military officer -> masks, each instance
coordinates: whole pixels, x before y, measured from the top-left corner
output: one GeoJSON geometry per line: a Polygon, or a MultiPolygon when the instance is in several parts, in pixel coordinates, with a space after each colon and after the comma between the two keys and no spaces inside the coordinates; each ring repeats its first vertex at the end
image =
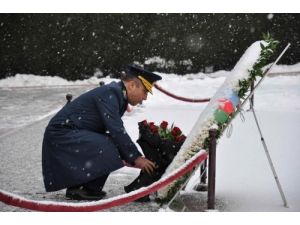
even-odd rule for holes
{"type": "Polygon", "coordinates": [[[66,188],[66,197],[71,199],[80,200],[98,200],[103,198],[106,194],[102,189],[110,173],[124,166],[123,160],[148,173],[152,173],[155,167],[154,163],[142,156],[124,128],[121,118],[126,110],[128,105],[136,105],[147,99],[148,92],[152,93],[152,88],[155,81],[162,80],[160,76],[134,65],[128,65],[125,74],[120,82],[112,82],[85,93],[64,106],[50,121],[45,130],[42,148],[42,164],[44,185],[47,192],[56,191],[66,188]]]}

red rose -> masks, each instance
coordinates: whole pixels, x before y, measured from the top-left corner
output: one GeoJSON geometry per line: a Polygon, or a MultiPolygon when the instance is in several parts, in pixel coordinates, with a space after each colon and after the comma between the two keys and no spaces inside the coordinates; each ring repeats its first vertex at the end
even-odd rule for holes
{"type": "Polygon", "coordinates": [[[142,123],[144,126],[147,126],[148,124],[147,120],[143,120],[142,123]]]}
{"type": "Polygon", "coordinates": [[[160,128],[165,129],[163,130],[167,129],[168,123],[169,122],[163,121],[162,121],[160,125],[160,128]]]}
{"type": "Polygon", "coordinates": [[[171,132],[171,133],[174,137],[178,136],[182,133],[180,129],[181,128],[175,127],[174,127],[171,132]]]}
{"type": "Polygon", "coordinates": [[[151,128],[150,128],[152,133],[155,134],[159,133],[158,132],[158,128],[155,126],[151,128]]]}
{"type": "Polygon", "coordinates": [[[158,129],[154,124],[152,121],[150,124],[149,122],[149,125],[151,132],[155,134],[158,133],[158,129]]]}
{"type": "Polygon", "coordinates": [[[181,136],[177,136],[175,140],[177,142],[183,142],[186,138],[186,136],[182,135],[181,136]]]}

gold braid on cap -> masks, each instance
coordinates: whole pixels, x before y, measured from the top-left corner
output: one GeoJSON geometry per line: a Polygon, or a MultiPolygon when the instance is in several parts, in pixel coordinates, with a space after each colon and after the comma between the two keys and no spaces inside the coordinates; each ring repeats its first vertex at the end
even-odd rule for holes
{"type": "Polygon", "coordinates": [[[152,89],[153,85],[148,81],[140,75],[138,77],[141,81],[148,92],[149,91],[151,93],[152,93],[152,89]]]}

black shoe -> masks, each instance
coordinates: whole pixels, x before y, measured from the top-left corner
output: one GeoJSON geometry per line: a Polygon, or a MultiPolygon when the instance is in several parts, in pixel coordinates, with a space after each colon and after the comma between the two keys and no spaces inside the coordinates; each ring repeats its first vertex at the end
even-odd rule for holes
{"type": "Polygon", "coordinates": [[[66,197],[73,200],[101,200],[106,194],[106,192],[102,191],[96,191],[88,189],[84,187],[78,187],[74,188],[67,188],[66,193],[66,197]]]}

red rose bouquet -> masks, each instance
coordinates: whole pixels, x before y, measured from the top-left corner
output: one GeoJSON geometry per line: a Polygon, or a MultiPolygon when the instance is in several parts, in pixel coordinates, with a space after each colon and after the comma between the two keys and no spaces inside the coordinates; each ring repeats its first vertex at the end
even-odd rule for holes
{"type": "MultiPolygon", "coordinates": [[[[146,158],[152,161],[156,164],[157,168],[154,173],[150,175],[142,171],[141,170],[140,174],[132,183],[125,187],[125,190],[127,193],[138,189],[141,187],[147,186],[158,180],[160,178],[179,150],[186,138],[186,136],[182,133],[181,129],[177,127],[173,124],[169,127],[169,123],[166,121],[162,121],[159,126],[152,122],[148,122],[145,120],[138,123],[139,127],[139,138],[137,142],[140,146],[146,158]]],[[[148,195],[138,200],[141,201],[145,201],[149,200],[148,195]]]]}
{"type": "Polygon", "coordinates": [[[169,129],[168,126],[169,125],[167,121],[162,121],[159,126],[155,125],[154,122],[149,122],[149,124],[146,120],[139,122],[140,136],[144,134],[145,130],[151,131],[152,135],[158,135],[160,139],[165,140],[170,140],[176,142],[183,142],[186,138],[186,136],[182,134],[181,128],[176,127],[173,123],[169,129]]]}

